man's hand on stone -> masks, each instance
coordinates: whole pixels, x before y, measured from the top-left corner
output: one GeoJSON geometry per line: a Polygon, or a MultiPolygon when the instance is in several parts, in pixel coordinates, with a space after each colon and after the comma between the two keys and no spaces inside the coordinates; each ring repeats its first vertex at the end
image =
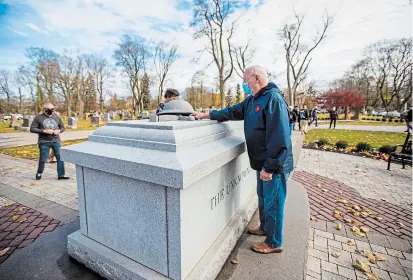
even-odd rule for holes
{"type": "Polygon", "coordinates": [[[203,119],[210,118],[210,114],[208,113],[195,113],[190,115],[195,117],[195,119],[203,119]]]}
{"type": "Polygon", "coordinates": [[[261,170],[260,175],[260,179],[264,181],[268,181],[272,180],[272,174],[267,172],[263,170],[261,170]]]}

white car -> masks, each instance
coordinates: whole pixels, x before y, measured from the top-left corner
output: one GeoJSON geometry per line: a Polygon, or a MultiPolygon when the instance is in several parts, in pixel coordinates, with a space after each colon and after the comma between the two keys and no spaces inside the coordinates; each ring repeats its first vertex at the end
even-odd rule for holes
{"type": "Polygon", "coordinates": [[[401,114],[399,112],[395,111],[392,111],[387,113],[387,117],[394,118],[400,118],[401,114]]]}

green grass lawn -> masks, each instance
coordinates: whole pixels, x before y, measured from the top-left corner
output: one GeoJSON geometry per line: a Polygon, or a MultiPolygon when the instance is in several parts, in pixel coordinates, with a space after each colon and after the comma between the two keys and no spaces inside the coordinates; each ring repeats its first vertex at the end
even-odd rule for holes
{"type": "Polygon", "coordinates": [[[407,135],[404,133],[379,132],[367,131],[357,131],[343,130],[337,129],[335,130],[313,130],[309,131],[305,137],[304,143],[309,144],[314,143],[315,140],[324,139],[328,140],[330,145],[334,145],[337,141],[342,140],[349,142],[349,146],[355,147],[359,142],[365,142],[369,143],[372,147],[377,149],[385,145],[389,145],[393,146],[397,144],[403,144],[407,135]]]}
{"type": "MultiPolygon", "coordinates": [[[[337,126],[344,125],[355,125],[374,126],[406,126],[405,122],[391,122],[371,121],[348,121],[338,120],[337,122],[337,126]]],[[[328,120],[319,120],[319,125],[320,123],[324,124],[328,124],[331,122],[328,120]]]]}
{"type": "MultiPolygon", "coordinates": [[[[0,121],[0,133],[6,133],[23,132],[20,130],[14,130],[14,128],[10,128],[9,125],[10,125],[10,121],[0,121]]],[[[18,121],[18,124],[21,125],[22,125],[23,122],[22,121],[18,121]]]]}
{"type": "MultiPolygon", "coordinates": [[[[29,145],[25,146],[17,147],[12,148],[0,149],[0,153],[19,158],[29,159],[34,160],[38,160],[39,156],[39,152],[38,145],[29,145]]],[[[62,146],[66,146],[81,143],[87,141],[87,139],[81,139],[77,140],[74,140],[62,141],[62,146]]]]}

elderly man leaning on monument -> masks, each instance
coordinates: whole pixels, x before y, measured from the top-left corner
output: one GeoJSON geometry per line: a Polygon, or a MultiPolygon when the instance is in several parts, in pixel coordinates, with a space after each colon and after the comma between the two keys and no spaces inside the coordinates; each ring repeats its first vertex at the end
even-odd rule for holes
{"type": "Polygon", "coordinates": [[[290,135],[288,105],[275,84],[268,81],[267,71],[262,66],[253,66],[246,69],[243,76],[243,86],[244,92],[247,96],[244,101],[222,110],[203,113],[194,114],[195,118],[200,119],[208,118],[219,121],[236,120],[244,120],[244,130],[251,168],[257,171],[257,189],[259,208],[260,225],[249,229],[250,234],[267,236],[265,241],[253,244],[252,250],[261,253],[280,253],[283,249],[283,221],[287,182],[289,176],[293,169],[293,156],[290,135]]]}
{"type": "Polygon", "coordinates": [[[59,180],[66,180],[71,178],[65,176],[64,162],[60,158],[60,154],[61,142],[59,134],[61,134],[65,129],[62,121],[60,117],[55,114],[54,105],[47,101],[44,105],[43,113],[35,117],[32,123],[30,128],[30,132],[38,134],[39,157],[39,161],[38,168],[36,175],[36,179],[40,180],[45,167],[45,164],[49,156],[50,148],[52,148],[57,161],[57,171],[59,180]]]}
{"type": "Polygon", "coordinates": [[[164,95],[165,101],[160,103],[157,108],[156,113],[156,114],[160,113],[163,109],[166,103],[170,102],[168,101],[177,100],[179,97],[179,92],[175,89],[168,88],[165,93],[164,95]]]}

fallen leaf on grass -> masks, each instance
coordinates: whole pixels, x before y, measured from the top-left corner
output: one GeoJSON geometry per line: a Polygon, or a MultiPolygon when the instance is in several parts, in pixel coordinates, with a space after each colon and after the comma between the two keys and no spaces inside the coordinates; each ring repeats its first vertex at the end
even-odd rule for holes
{"type": "Polygon", "coordinates": [[[19,206],[18,211],[23,211],[26,207],[20,207],[19,206]]]}
{"type": "Polygon", "coordinates": [[[313,222],[317,222],[318,221],[317,218],[313,217],[310,217],[310,220],[313,222]]]}
{"type": "Polygon", "coordinates": [[[369,268],[368,265],[359,259],[355,259],[357,260],[353,263],[353,267],[354,267],[359,270],[366,272],[368,272],[369,268]]]}
{"type": "Polygon", "coordinates": [[[319,184],[315,185],[319,188],[321,188],[321,185],[319,184]]]}
{"type": "Polygon", "coordinates": [[[12,219],[14,220],[12,221],[17,221],[15,220],[19,219],[20,215],[14,215],[12,219]]]}
{"type": "Polygon", "coordinates": [[[369,228],[368,228],[364,226],[363,226],[359,228],[361,229],[360,230],[365,233],[368,233],[369,232],[369,228]]]}
{"type": "Polygon", "coordinates": [[[323,192],[327,192],[327,189],[322,189],[323,192]]]}
{"type": "Polygon", "coordinates": [[[14,203],[9,201],[9,202],[6,203],[6,207],[13,205],[14,203]]]}
{"type": "Polygon", "coordinates": [[[365,211],[363,211],[359,213],[364,217],[370,216],[369,215],[369,213],[365,211]]]}
{"type": "Polygon", "coordinates": [[[20,221],[20,223],[22,223],[28,219],[26,218],[22,218],[20,221]]]}
{"type": "Polygon", "coordinates": [[[336,252],[332,252],[331,255],[336,258],[338,258],[340,255],[340,253],[336,252]]]}
{"type": "Polygon", "coordinates": [[[364,273],[369,279],[370,280],[380,280],[377,276],[370,272],[364,272],[364,273]]]}
{"type": "Polygon", "coordinates": [[[344,199],[340,199],[335,201],[338,203],[347,204],[348,203],[347,200],[344,199]]]}
{"type": "Polygon", "coordinates": [[[3,256],[9,251],[10,247],[8,247],[0,251],[0,257],[3,256]]]}
{"type": "Polygon", "coordinates": [[[231,263],[234,264],[239,264],[239,261],[235,260],[232,260],[231,263]]]}
{"type": "Polygon", "coordinates": [[[339,230],[341,230],[342,226],[341,223],[337,223],[336,225],[336,229],[339,230]]]}
{"type": "Polygon", "coordinates": [[[397,233],[401,233],[400,232],[397,228],[393,228],[393,231],[397,233]]]}
{"type": "Polygon", "coordinates": [[[1,176],[4,176],[2,177],[6,176],[7,173],[2,173],[1,176]]]}

